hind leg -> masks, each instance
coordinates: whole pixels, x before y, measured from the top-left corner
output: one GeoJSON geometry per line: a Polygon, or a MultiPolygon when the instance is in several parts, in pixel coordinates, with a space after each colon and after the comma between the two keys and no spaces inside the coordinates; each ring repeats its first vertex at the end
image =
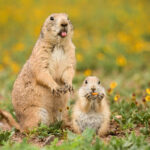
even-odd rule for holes
{"type": "Polygon", "coordinates": [[[71,122],[68,112],[68,110],[64,110],[63,113],[62,118],[63,122],[63,126],[66,127],[71,127],[71,122]]]}
{"type": "Polygon", "coordinates": [[[107,120],[105,120],[98,131],[98,135],[101,136],[102,136],[106,135],[109,129],[109,119],[107,120]]]}
{"type": "Polygon", "coordinates": [[[79,134],[83,131],[81,131],[79,126],[77,122],[79,122],[74,118],[72,121],[72,128],[75,133],[79,134]]]}
{"type": "Polygon", "coordinates": [[[21,126],[21,130],[24,131],[28,131],[34,128],[35,127],[39,127],[37,126],[41,123],[44,124],[49,125],[50,122],[48,113],[46,109],[37,107],[31,107],[27,109],[26,109],[23,116],[25,116],[22,119],[21,124],[20,122],[21,126]]]}
{"type": "Polygon", "coordinates": [[[64,123],[65,128],[66,127],[70,127],[71,125],[71,121],[69,115],[69,106],[68,108],[67,104],[70,96],[67,92],[62,99],[63,103],[64,102],[63,106],[62,119],[64,123]]]}

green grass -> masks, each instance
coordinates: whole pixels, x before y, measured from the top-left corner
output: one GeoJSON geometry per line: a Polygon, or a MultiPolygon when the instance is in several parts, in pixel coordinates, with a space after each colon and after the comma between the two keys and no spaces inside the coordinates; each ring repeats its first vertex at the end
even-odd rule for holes
{"type": "Polygon", "coordinates": [[[33,129],[35,130],[30,131],[29,136],[31,135],[32,137],[32,135],[36,136],[41,139],[42,139],[51,135],[56,135],[54,136],[61,137],[65,135],[65,133],[63,131],[62,126],[62,122],[57,122],[55,123],[50,125],[49,127],[43,124],[42,124],[37,128],[33,129]]]}
{"type": "Polygon", "coordinates": [[[4,131],[0,130],[0,145],[2,145],[7,141],[8,141],[11,135],[11,132],[9,131],[4,131]]]}
{"type": "MultiPolygon", "coordinates": [[[[90,129],[86,129],[82,134],[83,135],[78,135],[71,133],[73,132],[68,131],[68,140],[63,142],[62,144],[58,146],[57,143],[58,143],[58,139],[56,138],[52,143],[50,146],[47,146],[41,149],[45,150],[65,150],[63,149],[72,150],[95,150],[100,150],[98,149],[107,150],[114,150],[118,149],[123,150],[129,149],[127,150],[148,150],[150,149],[150,145],[145,141],[145,137],[143,136],[138,136],[138,137],[133,133],[129,134],[131,135],[125,134],[127,135],[123,138],[118,138],[114,137],[111,139],[109,144],[106,144],[100,139],[96,136],[95,135],[94,131],[90,129]]],[[[6,149],[17,150],[23,149],[28,150],[36,150],[40,149],[36,147],[30,144],[25,140],[23,140],[22,143],[14,143],[16,144],[10,143],[6,143],[2,148],[2,150],[8,150],[6,149]]]]}

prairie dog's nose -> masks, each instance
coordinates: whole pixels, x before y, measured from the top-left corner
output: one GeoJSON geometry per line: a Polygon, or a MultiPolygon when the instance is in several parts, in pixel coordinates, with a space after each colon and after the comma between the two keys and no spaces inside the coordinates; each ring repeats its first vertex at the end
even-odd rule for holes
{"type": "Polygon", "coordinates": [[[61,20],[61,25],[62,27],[66,27],[68,24],[67,20],[61,20]]]}
{"type": "Polygon", "coordinates": [[[69,24],[67,23],[61,23],[62,28],[63,27],[65,27],[69,24]]]}
{"type": "Polygon", "coordinates": [[[92,92],[95,92],[96,88],[94,87],[91,88],[92,92]]]}

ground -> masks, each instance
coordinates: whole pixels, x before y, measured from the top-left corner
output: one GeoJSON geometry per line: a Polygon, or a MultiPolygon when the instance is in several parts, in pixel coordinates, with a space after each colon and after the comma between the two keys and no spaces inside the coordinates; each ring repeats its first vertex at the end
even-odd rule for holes
{"type": "MultiPolygon", "coordinates": [[[[6,128],[11,131],[4,131],[0,130],[0,149],[6,150],[11,149],[17,150],[22,149],[56,149],[60,150],[65,149],[69,150],[88,149],[95,150],[100,148],[104,150],[112,149],[120,149],[124,150],[129,149],[146,149],[150,149],[150,67],[149,63],[150,55],[150,21],[149,17],[150,11],[149,7],[150,3],[148,0],[142,1],[138,0],[128,1],[116,0],[112,1],[104,0],[93,0],[92,3],[88,0],[78,1],[63,0],[61,1],[23,0],[17,1],[13,0],[8,2],[0,0],[0,26],[1,30],[0,39],[0,90],[0,110],[4,110],[8,112],[16,119],[11,100],[11,92],[16,78],[23,65],[30,55],[33,47],[40,33],[40,29],[46,17],[50,14],[56,12],[65,12],[69,14],[69,17],[75,27],[74,32],[73,41],[76,47],[76,57],[77,61],[76,72],[73,84],[76,92],[87,75],[94,75],[99,77],[101,84],[105,87],[111,110],[111,125],[108,135],[100,138],[96,136],[92,130],[88,129],[81,135],[77,135],[71,132],[70,128],[62,129],[60,122],[48,127],[42,125],[28,134],[21,134],[16,129],[12,128],[8,119],[4,119],[4,115],[0,115],[0,128],[4,123],[6,128]]],[[[76,97],[72,97],[68,105],[70,114],[76,97]]]]}

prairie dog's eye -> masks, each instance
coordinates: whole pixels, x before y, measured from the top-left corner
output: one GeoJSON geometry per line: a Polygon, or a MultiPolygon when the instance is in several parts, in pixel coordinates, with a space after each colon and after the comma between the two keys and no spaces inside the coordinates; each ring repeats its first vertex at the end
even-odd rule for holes
{"type": "Polygon", "coordinates": [[[53,18],[51,15],[50,20],[54,20],[54,16],[53,18]]]}
{"type": "Polygon", "coordinates": [[[100,81],[98,81],[99,86],[100,85],[100,81]]]}
{"type": "Polygon", "coordinates": [[[88,82],[89,81],[85,80],[85,84],[88,84],[88,82]]]}

